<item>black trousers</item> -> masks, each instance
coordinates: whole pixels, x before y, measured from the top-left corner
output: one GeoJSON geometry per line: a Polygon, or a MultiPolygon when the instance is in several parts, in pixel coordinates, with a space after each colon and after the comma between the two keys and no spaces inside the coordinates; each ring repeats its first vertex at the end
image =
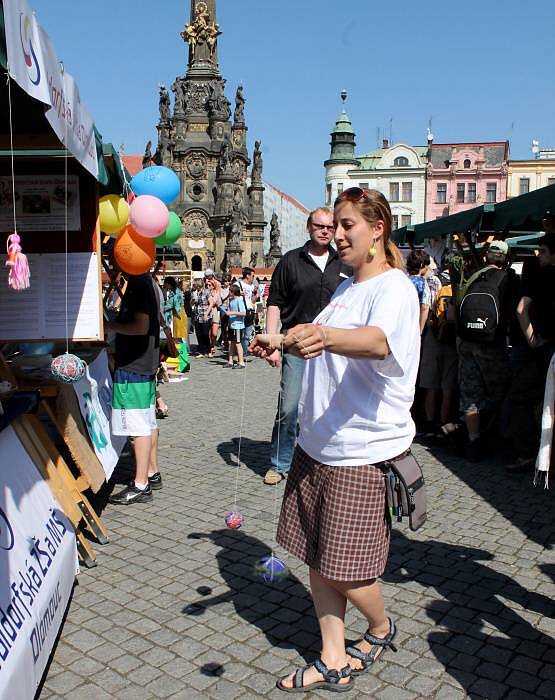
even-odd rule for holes
{"type": "Polygon", "coordinates": [[[198,352],[202,354],[208,353],[210,349],[210,342],[209,333],[211,325],[211,321],[203,322],[195,321],[194,325],[195,327],[195,333],[197,338],[198,352]]]}

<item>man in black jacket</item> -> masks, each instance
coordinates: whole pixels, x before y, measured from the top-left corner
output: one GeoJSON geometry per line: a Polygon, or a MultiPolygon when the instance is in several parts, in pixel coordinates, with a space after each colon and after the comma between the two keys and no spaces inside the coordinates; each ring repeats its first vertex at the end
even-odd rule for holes
{"type": "MultiPolygon", "coordinates": [[[[335,249],[330,245],[334,232],[332,212],[326,208],[319,208],[310,213],[307,223],[309,239],[305,245],[286,253],[278,264],[272,277],[267,306],[266,333],[277,333],[281,322],[281,333],[300,323],[310,323],[329,302],[339,283],[350,275],[350,271],[342,265],[335,249]]],[[[271,450],[271,467],[265,475],[264,484],[275,484],[284,479],[289,469],[297,437],[297,414],[305,363],[303,359],[287,354],[282,357],[277,350],[266,359],[273,366],[277,367],[283,362],[280,399],[272,433],[271,450]]]]}

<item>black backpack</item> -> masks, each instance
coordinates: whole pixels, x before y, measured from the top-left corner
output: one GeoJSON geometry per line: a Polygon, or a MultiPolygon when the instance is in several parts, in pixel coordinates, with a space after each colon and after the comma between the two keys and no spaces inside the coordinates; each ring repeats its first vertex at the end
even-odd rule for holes
{"type": "Polygon", "coordinates": [[[458,303],[457,324],[457,333],[461,339],[477,343],[490,344],[494,342],[505,322],[504,311],[504,300],[508,277],[507,272],[494,266],[489,266],[473,274],[465,285],[464,292],[458,303]]]}

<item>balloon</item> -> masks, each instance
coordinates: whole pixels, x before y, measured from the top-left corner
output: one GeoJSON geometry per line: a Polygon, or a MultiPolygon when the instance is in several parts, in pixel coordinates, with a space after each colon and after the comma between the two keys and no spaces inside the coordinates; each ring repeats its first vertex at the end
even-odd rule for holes
{"type": "Polygon", "coordinates": [[[151,195],[140,195],[135,198],[130,207],[129,222],[136,232],[145,237],[150,238],[155,238],[161,235],[166,229],[169,223],[169,212],[165,204],[159,199],[151,195]]]}
{"type": "Polygon", "coordinates": [[[167,205],[171,204],[179,195],[180,191],[180,182],[179,178],[175,172],[169,168],[162,166],[150,166],[139,171],[132,179],[130,183],[131,188],[137,196],[147,194],[157,197],[167,205]]]}
{"type": "Polygon", "coordinates": [[[155,243],[157,246],[172,245],[178,240],[181,234],[181,221],[178,215],[174,212],[170,212],[169,217],[169,224],[163,234],[155,239],[155,243]]]}
{"type": "Polygon", "coordinates": [[[124,229],[128,222],[129,216],[129,207],[124,198],[117,195],[106,195],[99,200],[99,218],[101,231],[111,235],[117,234],[124,229]]]}
{"type": "Polygon", "coordinates": [[[114,248],[114,254],[115,260],[120,269],[129,274],[137,275],[142,274],[150,270],[154,263],[155,259],[155,247],[153,239],[146,238],[139,235],[129,224],[117,239],[114,248]]]}

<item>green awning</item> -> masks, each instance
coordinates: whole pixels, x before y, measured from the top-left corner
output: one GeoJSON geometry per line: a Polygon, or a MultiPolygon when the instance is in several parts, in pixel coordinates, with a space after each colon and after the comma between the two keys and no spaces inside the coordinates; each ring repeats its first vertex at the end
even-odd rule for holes
{"type": "Polygon", "coordinates": [[[480,206],[475,208],[460,212],[431,221],[420,224],[399,228],[391,234],[396,243],[403,243],[409,240],[415,244],[421,243],[428,238],[439,238],[447,236],[448,234],[464,232],[478,228],[484,211],[484,207],[480,206]]]}
{"type": "Polygon", "coordinates": [[[415,244],[422,243],[425,238],[440,238],[453,233],[461,233],[471,230],[484,230],[490,232],[496,232],[497,237],[504,238],[507,232],[522,229],[529,231],[540,230],[543,217],[546,211],[555,212],[555,183],[499,203],[487,204],[442,218],[416,225],[404,227],[396,230],[392,235],[394,240],[400,244],[409,240],[415,244]]]}

